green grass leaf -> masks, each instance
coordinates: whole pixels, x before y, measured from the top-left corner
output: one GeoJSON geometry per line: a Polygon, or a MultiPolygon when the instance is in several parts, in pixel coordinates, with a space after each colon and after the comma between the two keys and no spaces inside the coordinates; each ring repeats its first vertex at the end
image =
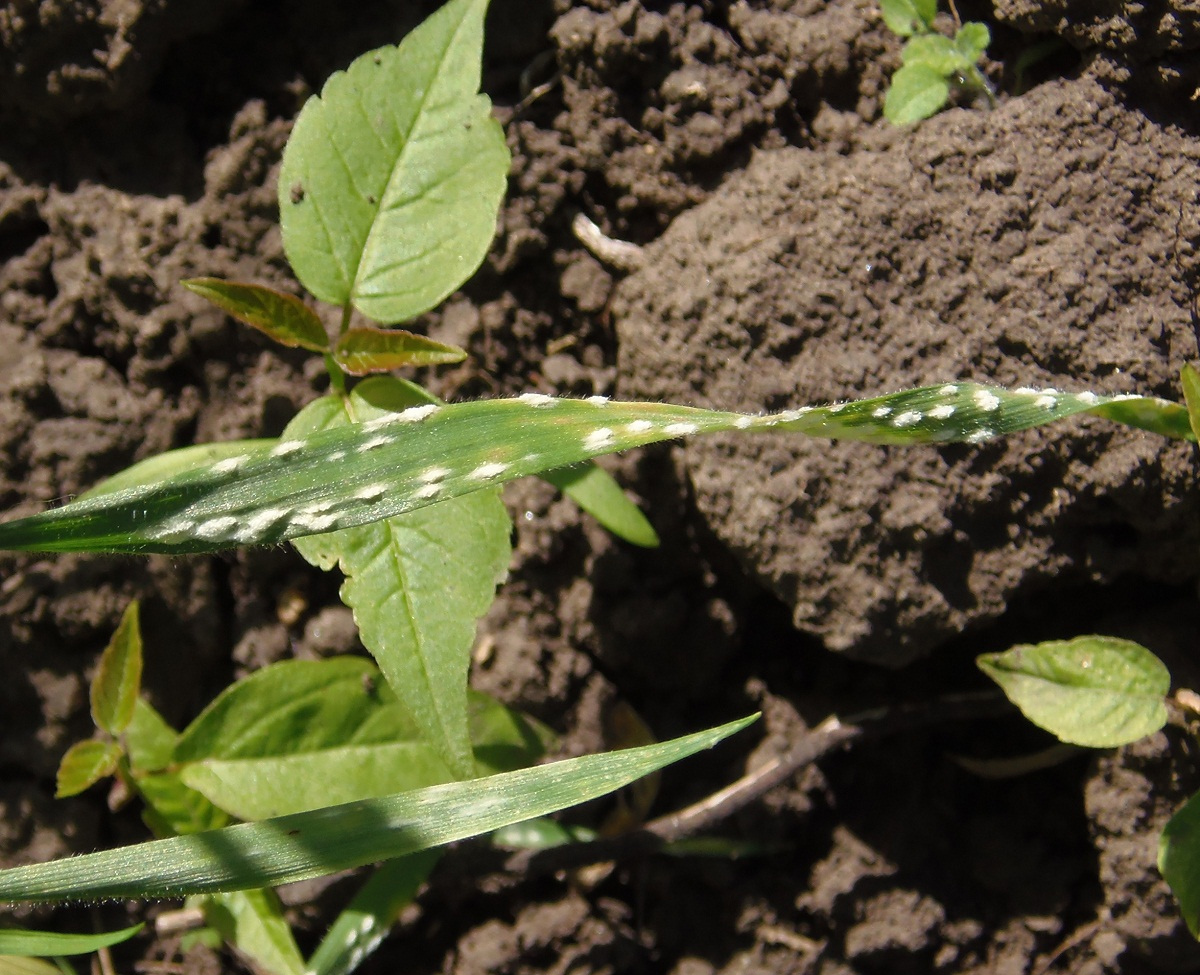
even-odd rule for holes
{"type": "Polygon", "coordinates": [[[607,472],[591,461],[576,465],[544,472],[541,476],[569,497],[581,508],[614,535],[632,544],[648,548],[658,547],[659,539],[648,519],[607,472]]]}
{"type": "Polygon", "coordinates": [[[306,879],[447,844],[536,816],[541,816],[604,795],[664,766],[713,745],[754,721],[751,717],[661,744],[572,759],[494,776],[455,783],[248,824],[0,871],[0,901],[33,901],[137,897],[169,897],[263,887],[306,879]]]}
{"type": "Polygon", "coordinates": [[[1067,743],[1096,748],[1114,747],[1134,741],[1158,731],[1168,719],[1164,699],[1170,687],[1170,676],[1164,665],[1150,651],[1131,641],[1105,636],[1086,636],[1073,639],[1018,646],[1003,653],[981,655],[976,661],[981,670],[998,683],[1006,695],[1032,722],[1067,743]]]}
{"type": "Polygon", "coordinates": [[[285,150],[279,180],[279,203],[285,252],[299,280],[317,297],[340,306],[351,305],[370,319],[387,325],[404,321],[432,307],[460,286],[481,263],[494,235],[499,206],[506,187],[509,158],[501,125],[490,115],[490,101],[479,93],[485,0],[451,0],[405,38],[399,47],[385,47],[357,58],[345,72],[335,73],[301,111],[285,150]]]}
{"type": "Polygon", "coordinates": [[[908,125],[932,116],[945,105],[949,97],[950,85],[944,74],[925,64],[905,64],[894,74],[885,98],[884,116],[895,125],[908,125]]]}
{"type": "Polygon", "coordinates": [[[315,312],[297,297],[262,285],[232,282],[214,278],[197,278],[180,282],[185,288],[205,298],[238,320],[257,329],[284,346],[302,348],[316,352],[325,352],[329,346],[329,339],[323,324],[315,312]]]}
{"type": "Polygon", "coordinates": [[[1200,940],[1200,793],[1193,796],[1174,814],[1165,827],[1159,841],[1158,868],[1178,900],[1180,913],[1193,937],[1200,940]]]}
{"type": "Polygon", "coordinates": [[[63,757],[57,770],[55,798],[63,798],[79,794],[97,782],[115,773],[122,751],[116,742],[89,739],[74,744],[63,757]]]}
{"type": "Polygon", "coordinates": [[[96,726],[114,736],[123,732],[132,720],[140,689],[143,662],[138,600],[133,600],[127,607],[117,628],[101,656],[97,670],[90,687],[90,701],[92,718],[96,726]]]}
{"type": "Polygon", "coordinates": [[[121,930],[97,934],[69,934],[18,929],[0,929],[0,956],[22,955],[26,956],[47,957],[90,953],[104,947],[115,945],[131,938],[142,930],[143,925],[139,924],[121,930]]]}
{"type": "Polygon", "coordinates": [[[0,525],[0,550],[195,553],[279,541],[367,524],[498,485],[515,478],[567,466],[600,455],[672,439],[712,432],[782,433],[905,445],[984,441],[1086,412],[1168,436],[1194,440],[1183,406],[1147,397],[1112,397],[1031,389],[1007,390],[962,381],[822,407],[804,407],[762,417],[659,404],[563,400],[534,393],[511,399],[443,405],[428,403],[368,422],[265,445],[247,441],[244,451],[204,468],[189,469],[159,482],[109,493],[0,525]]]}
{"type": "MultiPolygon", "coordinates": [[[[469,737],[466,688],[476,621],[489,607],[511,561],[511,521],[496,489],[489,489],[368,524],[295,541],[296,548],[310,562],[325,569],[337,564],[346,577],[339,595],[353,611],[362,642],[375,659],[388,683],[416,720],[424,735],[460,779],[476,775],[469,737]]],[[[303,410],[284,432],[289,437],[384,422],[408,409],[437,410],[441,407],[417,386],[383,376],[359,384],[348,398],[326,397],[303,410]]]]}
{"type": "Polygon", "coordinates": [[[880,9],[886,25],[894,33],[904,38],[919,32],[931,30],[936,13],[937,0],[880,0],[880,9]]]}
{"type": "Polygon", "coordinates": [[[252,970],[277,975],[303,975],[306,967],[277,895],[270,888],[213,894],[203,899],[202,907],[207,924],[217,931],[242,956],[250,961],[252,970]]]}
{"type": "Polygon", "coordinates": [[[396,859],[383,864],[374,872],[348,906],[340,913],[308,961],[308,969],[315,975],[349,975],[376,949],[398,917],[401,910],[413,901],[420,887],[440,857],[440,850],[426,850],[396,859]]]}
{"type": "Polygon", "coordinates": [[[406,367],[454,363],[466,359],[466,352],[458,347],[443,344],[404,330],[396,329],[388,330],[366,327],[353,327],[341,335],[333,351],[333,358],[344,371],[356,377],[406,367]]]}

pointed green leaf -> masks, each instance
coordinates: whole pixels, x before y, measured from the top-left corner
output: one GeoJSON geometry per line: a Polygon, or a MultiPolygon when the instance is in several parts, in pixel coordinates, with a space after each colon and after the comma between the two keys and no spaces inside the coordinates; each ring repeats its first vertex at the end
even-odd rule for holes
{"type": "Polygon", "coordinates": [[[725,431],[790,433],[888,444],[976,443],[1085,412],[1171,437],[1194,440],[1184,407],[1158,399],[1027,389],[1007,390],[970,383],[950,383],[823,407],[804,407],[762,417],[650,403],[618,403],[599,398],[574,402],[531,393],[514,399],[411,407],[367,423],[331,429],[267,446],[248,441],[245,451],[204,469],[187,470],[156,484],[130,488],[0,524],[0,550],[194,553],[282,541],[366,524],[604,454],[686,436],[725,431]]]}
{"type": "Polygon", "coordinates": [[[135,772],[159,771],[171,763],[178,735],[143,697],[136,701],[132,720],[124,732],[124,740],[131,765],[135,772]]]}
{"type": "Polygon", "coordinates": [[[0,929],[0,956],[20,955],[41,957],[84,954],[128,940],[141,931],[144,925],[140,924],[121,930],[97,934],[69,934],[18,929],[0,929]]]}
{"type": "Polygon", "coordinates": [[[466,358],[466,352],[458,347],[443,344],[405,330],[356,327],[347,330],[339,339],[333,353],[334,358],[344,371],[355,376],[389,371],[403,367],[424,366],[459,362],[466,358]]]}
{"type": "Polygon", "coordinates": [[[142,644],[139,621],[139,603],[134,599],[126,609],[119,625],[102,655],[90,689],[91,714],[97,727],[115,736],[124,731],[132,719],[140,690],[142,667],[142,644]]]}
{"type": "Polygon", "coordinates": [[[1181,384],[1184,395],[1189,424],[1194,435],[1200,438],[1200,373],[1191,364],[1185,364],[1182,369],[1181,376],[1181,384]]]}
{"type": "Polygon", "coordinates": [[[1180,913],[1193,937],[1200,940],[1200,794],[1192,796],[1169,820],[1159,840],[1158,869],[1178,900],[1180,913]]]}
{"type": "Polygon", "coordinates": [[[68,750],[61,761],[57,774],[56,798],[62,798],[79,794],[92,785],[115,772],[122,753],[120,746],[114,742],[90,739],[75,744],[68,750]]]}
{"type": "Polygon", "coordinates": [[[932,116],[945,105],[949,97],[950,85],[944,74],[924,64],[906,64],[893,75],[890,86],[885,97],[884,116],[895,125],[908,125],[932,116]]]}
{"type": "Polygon", "coordinates": [[[375,322],[390,324],[406,320],[432,307],[460,286],[482,262],[494,235],[499,207],[506,187],[509,158],[502,129],[490,113],[490,101],[479,93],[485,0],[451,0],[403,40],[398,48],[385,47],[357,58],[345,72],[336,72],[302,110],[285,150],[278,186],[284,247],[298,278],[315,296],[339,306],[351,305],[375,322]]]}
{"type": "Polygon", "coordinates": [[[182,781],[238,820],[255,821],[362,799],[373,798],[455,780],[455,776],[428,743],[415,741],[334,747],[298,754],[236,759],[207,759],[186,765],[181,772],[182,781]]]}
{"type": "Polygon", "coordinates": [[[257,670],[223,690],[181,734],[174,755],[175,763],[183,765],[212,758],[230,759],[302,754],[335,745],[380,743],[414,738],[417,729],[411,718],[391,700],[388,689],[375,686],[378,672],[369,660],[360,657],[342,656],[316,661],[283,661],[257,670]]]}
{"type": "Polygon", "coordinates": [[[426,850],[384,863],[374,872],[346,909],[341,912],[309,960],[308,969],[315,975],[350,975],[378,946],[405,906],[411,903],[440,856],[440,850],[426,850]]]}
{"type": "Polygon", "coordinates": [[[164,771],[136,778],[135,782],[145,805],[143,819],[154,834],[161,837],[199,833],[206,830],[218,829],[228,824],[231,817],[210,802],[200,793],[184,784],[178,771],[164,771]]]}
{"type": "Polygon", "coordinates": [[[386,798],[368,800],[280,818],[0,871],[0,902],[137,897],[168,897],[270,886],[314,877],[447,844],[600,797],[686,756],[712,746],[755,720],[751,717],[661,744],[572,759],[494,776],[437,786],[386,798]]]}
{"type": "Polygon", "coordinates": [[[1164,665],[1148,650],[1131,641],[1105,636],[1085,636],[1070,640],[1018,646],[1003,653],[985,654],[976,659],[979,667],[1002,687],[1006,695],[1032,722],[1067,743],[1098,748],[1113,747],[1135,741],[1157,731],[1168,719],[1164,699],[1170,687],[1170,676],[1164,665]]]}
{"type": "MultiPolygon", "coordinates": [[[[409,711],[398,702],[372,662],[352,656],[315,661],[283,661],[255,672],[225,690],[185,732],[174,756],[184,783],[236,818],[252,821],[358,799],[372,798],[453,780],[455,776],[433,745],[423,738],[409,711]]],[[[483,694],[470,697],[470,739],[477,744],[476,761],[482,772],[491,773],[533,763],[545,751],[536,727],[483,694]]]]}
{"type": "Polygon", "coordinates": [[[894,33],[903,37],[930,30],[936,15],[936,0],[880,0],[880,9],[886,25],[894,33]]]}
{"type": "MultiPolygon", "coordinates": [[[[505,578],[511,556],[511,521],[496,489],[476,493],[369,524],[294,542],[305,559],[324,569],[337,563],[346,577],[339,594],[353,611],[363,645],[372,653],[388,683],[419,725],[423,735],[458,777],[469,777],[476,773],[468,731],[466,686],[476,621],[491,605],[497,585],[505,578]]],[[[408,409],[439,409],[436,403],[415,385],[379,376],[356,387],[349,398],[328,397],[301,412],[288,427],[284,436],[299,437],[321,431],[386,421],[408,409]]]]}
{"type": "Polygon", "coordinates": [[[203,907],[205,919],[242,956],[249,960],[253,970],[279,975],[303,975],[306,967],[277,895],[270,888],[214,894],[204,899],[203,907]]]}
{"type": "Polygon", "coordinates": [[[542,477],[565,494],[613,534],[632,544],[649,548],[659,547],[659,539],[652,526],[640,509],[629,498],[608,473],[591,461],[573,466],[545,472],[542,477]]]}
{"type": "Polygon", "coordinates": [[[180,282],[189,290],[205,298],[238,320],[257,329],[284,346],[322,352],[329,348],[329,339],[323,324],[315,312],[297,297],[262,285],[234,282],[213,278],[197,278],[180,282]]]}

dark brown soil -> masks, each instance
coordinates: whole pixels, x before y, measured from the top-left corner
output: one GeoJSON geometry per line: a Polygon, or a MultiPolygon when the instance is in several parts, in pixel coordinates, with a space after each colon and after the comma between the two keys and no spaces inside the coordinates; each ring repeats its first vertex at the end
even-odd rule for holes
{"type": "MultiPolygon", "coordinates": [[[[953,378],[1173,395],[1179,367],[1195,355],[1200,277],[1200,16],[1190,3],[963,2],[960,13],[990,22],[998,108],[966,105],[899,132],[878,117],[899,48],[869,0],[493,1],[485,84],[507,126],[515,163],[496,247],[476,280],[419,325],[470,350],[468,364],[422,378],[447,399],[513,392],[610,393],[756,411],[953,378]],[[642,269],[626,277],[585,250],[569,230],[577,211],[647,249],[642,269]],[[1018,78],[1020,53],[1051,36],[1063,43],[1018,78]],[[524,78],[551,88],[516,114],[524,78]]],[[[615,541],[538,481],[512,487],[518,544],[512,579],[482,626],[474,683],[557,727],[570,753],[605,747],[603,715],[625,700],[661,738],[762,708],[760,730],[665,775],[657,812],[700,798],[781,751],[825,717],[984,688],[970,661],[976,652],[1096,630],[1139,639],[1167,660],[1179,685],[1194,687],[1200,530],[1190,450],[1082,420],[978,449],[900,450],[778,440],[700,442],[614,461],[664,538],[650,553],[615,541]]],[[[436,3],[217,2],[0,3],[0,487],[0,511],[29,514],[146,455],[195,441],[271,435],[323,387],[319,365],[248,333],[179,288],[180,278],[205,274],[291,286],[276,224],[274,180],[280,152],[303,98],[361,51],[396,40],[436,3]]],[[[723,835],[763,843],[770,852],[738,860],[642,858],[604,869],[467,883],[443,869],[364,972],[561,973],[1186,972],[1200,960],[1154,867],[1158,829],[1197,782],[1186,735],[1173,729],[1130,748],[1008,780],[976,778],[954,759],[1032,753],[1048,742],[1017,718],[941,725],[861,745],[825,760],[724,824],[723,835]]],[[[193,560],[0,556],[0,863],[28,863],[143,837],[133,812],[108,813],[100,793],[54,802],[53,773],[66,746],[88,733],[86,678],[129,598],[143,598],[151,697],[171,721],[184,723],[233,676],[276,659],[357,649],[336,585],[281,548],[193,560]]],[[[163,961],[192,974],[233,969],[234,960],[145,935],[117,954],[121,970],[163,961]]],[[[306,945],[316,939],[347,887],[337,883],[306,907],[307,891],[289,893],[306,945]]],[[[112,905],[63,916],[73,929],[143,916],[141,907],[112,905]]]]}

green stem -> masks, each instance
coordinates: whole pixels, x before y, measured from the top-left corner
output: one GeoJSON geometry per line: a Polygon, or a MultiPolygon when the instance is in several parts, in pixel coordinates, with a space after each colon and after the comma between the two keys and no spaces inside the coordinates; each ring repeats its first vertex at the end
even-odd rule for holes
{"type": "Polygon", "coordinates": [[[324,353],[324,360],[330,379],[331,389],[341,397],[345,398],[347,394],[346,375],[331,353],[324,353]]]}

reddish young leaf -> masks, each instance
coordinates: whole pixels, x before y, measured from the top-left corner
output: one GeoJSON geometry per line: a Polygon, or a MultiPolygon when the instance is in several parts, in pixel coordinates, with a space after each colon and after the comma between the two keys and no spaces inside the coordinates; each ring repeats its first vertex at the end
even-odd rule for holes
{"type": "Polygon", "coordinates": [[[333,353],[335,361],[349,374],[357,376],[383,372],[406,366],[422,366],[458,362],[466,358],[466,352],[458,347],[443,344],[401,329],[382,329],[364,326],[349,329],[339,339],[333,353]]]}
{"type": "Polygon", "coordinates": [[[328,352],[329,341],[324,327],[317,315],[297,297],[260,285],[231,282],[213,278],[198,278],[182,281],[183,286],[211,302],[238,320],[261,331],[279,343],[289,347],[297,347],[316,352],[328,352]]]}

